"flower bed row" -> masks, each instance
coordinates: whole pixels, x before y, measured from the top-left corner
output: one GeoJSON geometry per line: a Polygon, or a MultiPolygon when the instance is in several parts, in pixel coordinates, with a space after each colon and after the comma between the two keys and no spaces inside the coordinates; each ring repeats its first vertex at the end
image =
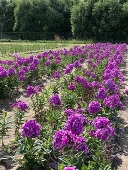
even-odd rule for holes
{"type": "Polygon", "coordinates": [[[28,58],[20,58],[16,53],[16,59],[9,64],[9,61],[1,61],[2,64],[1,69],[1,83],[5,80],[15,78],[19,85],[19,79],[27,82],[30,78],[35,76],[39,78],[44,75],[49,75],[53,81],[52,82],[51,86],[45,87],[43,89],[39,86],[29,86],[26,90],[26,95],[31,97],[33,110],[35,111],[35,120],[29,120],[22,125],[22,121],[29,106],[24,101],[18,101],[11,106],[15,112],[15,136],[17,140],[16,144],[19,152],[25,156],[21,159],[23,170],[27,167],[31,169],[37,169],[38,166],[41,165],[48,169],[61,170],[75,170],[77,169],[82,170],[103,169],[110,170],[113,157],[112,156],[112,152],[111,143],[114,139],[116,123],[117,110],[123,107],[121,99],[123,94],[120,90],[122,84],[124,80],[123,74],[121,73],[120,68],[127,48],[126,44],[97,43],[80,47],[76,46],[68,50],[63,50],[43,52],[35,57],[31,56],[28,58]],[[9,68],[13,69],[16,74],[9,74],[9,68]],[[23,131],[20,133],[21,126],[23,131]],[[3,76],[5,71],[7,73],[3,76]],[[18,64],[16,68],[14,66],[18,64]]]}

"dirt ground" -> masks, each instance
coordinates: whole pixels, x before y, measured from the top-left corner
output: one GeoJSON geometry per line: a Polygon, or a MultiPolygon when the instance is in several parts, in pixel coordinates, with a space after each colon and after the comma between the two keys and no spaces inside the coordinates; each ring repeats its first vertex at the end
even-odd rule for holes
{"type": "MultiPolygon", "coordinates": [[[[119,153],[117,153],[113,163],[116,169],[121,170],[128,170],[128,96],[125,96],[123,103],[124,105],[122,109],[118,112],[119,124],[122,128],[119,128],[117,134],[116,141],[117,143],[121,148],[119,153]]],[[[125,56],[125,63],[121,69],[122,72],[123,70],[125,80],[123,84],[124,86],[123,92],[124,91],[126,90],[124,89],[128,89],[128,49],[125,56]]]]}
{"type": "MultiPolygon", "coordinates": [[[[119,124],[124,128],[119,128],[117,132],[116,141],[120,148],[115,157],[113,163],[113,167],[117,170],[128,170],[128,96],[125,96],[124,101],[123,100],[124,107],[118,112],[119,124]]],[[[13,98],[14,99],[0,100],[0,115],[2,112],[2,110],[6,110],[8,112],[8,116],[11,116],[11,120],[14,120],[14,113],[10,106],[17,100],[21,100],[26,102],[27,104],[31,104],[31,100],[30,97],[26,97],[25,93],[25,89],[20,89],[20,93],[18,94],[16,93],[13,98]]],[[[18,165],[13,166],[12,161],[13,160],[9,159],[5,160],[1,158],[7,153],[4,152],[0,144],[0,170],[16,170],[18,165]]],[[[128,49],[125,58],[125,63],[122,67],[121,70],[123,71],[125,79],[124,84],[125,89],[122,90],[128,89],[128,49]]],[[[12,128],[9,132],[7,137],[4,138],[4,141],[5,145],[9,145],[10,144],[9,140],[10,141],[14,140],[14,128],[12,128]]],[[[31,119],[34,117],[34,112],[30,106],[28,113],[26,113],[24,121],[31,119]]],[[[47,86],[50,84],[50,80],[44,79],[42,85],[41,84],[42,88],[44,85],[47,86]]]]}

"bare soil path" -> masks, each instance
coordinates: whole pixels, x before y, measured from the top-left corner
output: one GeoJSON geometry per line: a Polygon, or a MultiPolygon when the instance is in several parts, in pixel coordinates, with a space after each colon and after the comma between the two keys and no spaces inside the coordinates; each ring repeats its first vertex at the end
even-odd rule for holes
{"type": "MultiPolygon", "coordinates": [[[[124,99],[123,103],[124,105],[122,109],[120,111],[119,109],[118,115],[119,121],[118,119],[119,123],[119,126],[122,127],[118,129],[117,133],[118,135],[116,139],[117,144],[121,147],[121,149],[119,153],[117,153],[117,156],[115,158],[114,163],[113,161],[115,168],[115,169],[120,170],[128,170],[128,96],[125,96],[124,99]]],[[[123,71],[125,80],[123,84],[124,86],[123,92],[124,91],[127,89],[128,89],[128,50],[126,51],[125,60],[124,58],[125,62],[123,66],[122,65],[121,71],[123,71]]]]}

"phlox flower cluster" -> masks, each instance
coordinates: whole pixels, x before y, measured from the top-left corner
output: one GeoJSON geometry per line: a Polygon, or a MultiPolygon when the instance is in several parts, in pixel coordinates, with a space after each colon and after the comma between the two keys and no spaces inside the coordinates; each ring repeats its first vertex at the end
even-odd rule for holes
{"type": "Polygon", "coordinates": [[[106,80],[105,84],[105,88],[109,91],[114,92],[118,92],[119,91],[118,87],[112,79],[107,79],[109,80],[106,80]]]}
{"type": "Polygon", "coordinates": [[[68,167],[65,167],[64,170],[77,170],[75,166],[71,167],[72,166],[68,167]]]}
{"type": "Polygon", "coordinates": [[[75,85],[70,83],[69,85],[68,83],[68,89],[71,90],[76,90],[76,86],[75,85]]]}
{"type": "Polygon", "coordinates": [[[88,87],[88,83],[85,77],[80,76],[76,76],[74,79],[75,84],[80,84],[86,89],[88,89],[89,85],[88,87]]]}
{"type": "Polygon", "coordinates": [[[101,99],[102,100],[106,98],[108,94],[105,88],[101,87],[103,88],[99,88],[97,93],[96,98],[101,99]]]}
{"type": "Polygon", "coordinates": [[[56,150],[72,149],[71,148],[73,149],[73,152],[80,151],[84,152],[84,154],[87,154],[88,152],[88,148],[86,144],[86,139],[84,137],[78,136],[77,136],[70,131],[66,130],[60,130],[56,132],[54,136],[53,145],[53,149],[56,150]]]}
{"type": "Polygon", "coordinates": [[[23,138],[27,137],[31,138],[35,138],[40,136],[41,126],[42,125],[38,124],[35,120],[28,120],[27,122],[23,124],[22,129],[22,136],[23,138]]]}
{"type": "Polygon", "coordinates": [[[104,141],[108,140],[109,139],[111,138],[109,137],[113,137],[115,132],[114,128],[111,126],[111,124],[110,120],[104,117],[99,117],[99,116],[95,118],[92,123],[93,130],[92,130],[89,132],[92,136],[104,141]]]}
{"type": "Polygon", "coordinates": [[[94,114],[100,112],[101,110],[101,104],[97,101],[93,101],[89,104],[88,109],[88,111],[90,114],[94,114]]]}
{"type": "Polygon", "coordinates": [[[72,115],[68,116],[68,120],[66,121],[65,128],[63,129],[71,131],[73,134],[78,135],[79,135],[83,132],[84,128],[84,124],[88,123],[88,122],[84,117],[82,114],[74,113],[76,114],[70,114],[72,115]]]}
{"type": "Polygon", "coordinates": [[[117,107],[122,108],[123,106],[123,105],[120,99],[119,95],[115,94],[114,94],[110,96],[105,98],[103,102],[104,106],[109,108],[113,110],[114,109],[119,108],[117,107]]]}
{"type": "Polygon", "coordinates": [[[58,106],[62,105],[61,104],[61,100],[58,94],[54,94],[50,99],[49,101],[51,105],[58,106]]]}
{"type": "Polygon", "coordinates": [[[14,105],[13,103],[11,107],[15,109],[16,108],[17,108],[21,111],[26,111],[28,109],[28,105],[23,101],[18,101],[14,103],[14,105]]]}
{"type": "Polygon", "coordinates": [[[37,93],[42,92],[42,88],[39,86],[34,86],[36,87],[32,86],[28,86],[27,89],[26,95],[29,96],[39,94],[37,93]]]}
{"type": "Polygon", "coordinates": [[[52,77],[56,79],[60,78],[61,76],[59,72],[57,71],[54,72],[52,77]]]}

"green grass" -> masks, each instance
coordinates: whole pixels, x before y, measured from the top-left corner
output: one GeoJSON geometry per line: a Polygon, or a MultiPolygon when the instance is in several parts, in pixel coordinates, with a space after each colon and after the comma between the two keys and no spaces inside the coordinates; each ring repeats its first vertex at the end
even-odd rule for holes
{"type": "Polygon", "coordinates": [[[16,40],[11,41],[7,41],[3,40],[4,41],[0,41],[0,59],[11,59],[13,53],[18,53],[21,57],[30,56],[28,55],[33,54],[35,55],[41,52],[51,49],[55,49],[64,48],[64,47],[69,48],[75,45],[76,44],[87,44],[94,43],[90,40],[91,41],[79,41],[75,40],[67,41],[57,41],[59,42],[53,41],[44,41],[46,40],[40,41],[18,41],[20,40],[14,41],[16,40]]]}

